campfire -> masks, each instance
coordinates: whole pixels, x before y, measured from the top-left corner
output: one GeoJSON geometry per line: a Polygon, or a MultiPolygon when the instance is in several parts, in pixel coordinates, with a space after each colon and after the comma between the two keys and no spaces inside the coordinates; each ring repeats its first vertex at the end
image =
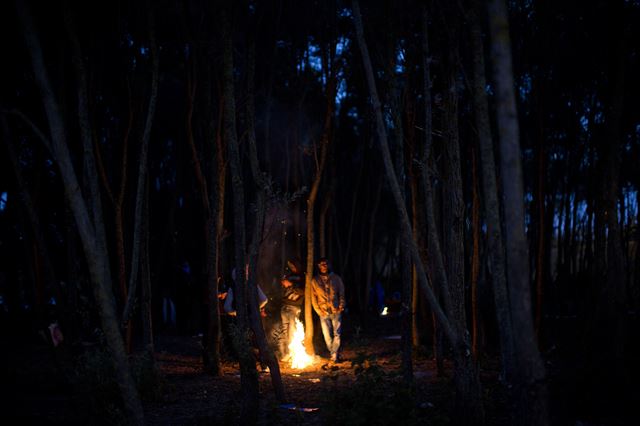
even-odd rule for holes
{"type": "Polygon", "coordinates": [[[312,364],[313,362],[313,357],[307,354],[304,344],[304,327],[301,321],[296,318],[296,325],[294,334],[288,347],[291,360],[291,368],[298,369],[302,369],[312,364]]]}

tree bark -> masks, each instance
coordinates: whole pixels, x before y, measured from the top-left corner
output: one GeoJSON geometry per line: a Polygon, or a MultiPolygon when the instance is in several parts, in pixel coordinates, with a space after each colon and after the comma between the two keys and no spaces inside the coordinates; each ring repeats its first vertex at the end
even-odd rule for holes
{"type": "MultiPolygon", "coordinates": [[[[198,81],[195,54],[192,54],[186,64],[187,72],[187,106],[185,127],[194,173],[200,194],[200,200],[202,205],[204,222],[206,286],[205,295],[206,312],[205,317],[205,333],[203,333],[202,352],[204,369],[209,373],[215,376],[220,375],[220,337],[221,331],[219,321],[218,287],[217,240],[218,231],[216,225],[217,192],[208,188],[214,187],[217,179],[217,168],[214,161],[210,162],[211,174],[211,186],[207,181],[204,170],[206,166],[201,161],[196,146],[193,128],[193,118],[198,81]]],[[[213,148],[212,152],[216,151],[215,129],[212,104],[211,72],[206,69],[204,78],[203,89],[205,116],[207,116],[204,132],[205,138],[209,137],[213,148]]],[[[218,128],[221,124],[221,119],[218,119],[218,128]]]]}
{"type": "Polygon", "coordinates": [[[149,245],[150,231],[149,208],[149,176],[147,176],[145,188],[145,195],[143,209],[141,244],[141,256],[140,260],[141,270],[141,302],[142,324],[142,339],[144,350],[151,361],[154,361],[154,342],[153,323],[152,300],[152,288],[150,264],[150,249],[149,245]]]}
{"type": "Polygon", "coordinates": [[[479,248],[480,242],[480,222],[479,213],[480,207],[478,179],[477,160],[476,150],[472,148],[471,152],[472,160],[472,224],[473,244],[471,266],[471,281],[470,285],[471,289],[472,330],[472,350],[477,360],[478,354],[478,334],[479,330],[478,323],[478,307],[477,292],[480,263],[480,252],[479,248]]]}
{"type": "Polygon", "coordinates": [[[60,307],[60,311],[65,312],[65,304],[59,286],[55,277],[55,271],[47,249],[40,219],[37,213],[35,205],[27,184],[22,173],[19,161],[19,155],[13,142],[8,123],[4,114],[0,114],[0,130],[6,145],[11,165],[16,181],[18,196],[21,201],[30,225],[34,244],[36,251],[35,255],[41,260],[41,268],[43,272],[44,288],[55,291],[57,303],[60,307]]]}
{"type": "Polygon", "coordinates": [[[498,131],[500,143],[500,161],[505,213],[505,230],[507,275],[513,334],[516,352],[514,391],[518,413],[516,419],[520,424],[535,425],[548,425],[547,391],[545,381],[545,371],[536,342],[531,307],[528,248],[524,228],[524,201],[523,179],[519,138],[519,128],[514,87],[507,8],[504,0],[491,0],[488,5],[489,11],[492,53],[496,99],[498,131]]]}
{"type": "Polygon", "coordinates": [[[207,305],[205,333],[203,333],[203,365],[207,372],[218,377],[221,373],[221,364],[220,353],[222,333],[220,319],[220,305],[218,301],[219,254],[219,236],[222,230],[223,223],[219,219],[219,209],[223,208],[224,200],[219,199],[224,196],[224,157],[221,151],[222,103],[221,99],[217,121],[213,117],[212,87],[211,83],[212,77],[212,72],[209,66],[205,88],[205,108],[209,117],[205,131],[205,138],[210,140],[211,152],[212,157],[208,163],[209,186],[206,195],[209,208],[205,226],[206,232],[206,273],[207,277],[206,292],[207,305]],[[222,190],[218,187],[222,181],[222,190]]]}
{"type": "Polygon", "coordinates": [[[493,144],[490,125],[489,110],[486,88],[484,53],[481,28],[479,19],[480,13],[479,3],[476,3],[474,11],[469,16],[471,23],[471,43],[473,55],[473,102],[475,113],[475,122],[478,133],[479,150],[481,167],[484,213],[487,230],[487,236],[489,261],[491,268],[494,301],[499,332],[502,366],[505,380],[509,383],[514,373],[514,345],[506,277],[506,266],[502,232],[493,144]]]}
{"type": "Polygon", "coordinates": [[[326,226],[326,222],[329,210],[332,204],[333,197],[335,196],[335,189],[337,182],[337,178],[335,174],[335,161],[334,159],[335,143],[329,147],[328,158],[329,166],[330,168],[331,182],[326,190],[325,195],[322,201],[322,205],[319,217],[319,225],[318,229],[319,239],[319,249],[321,257],[327,257],[326,239],[327,235],[326,226]]]}
{"type": "Polygon", "coordinates": [[[151,71],[150,94],[144,128],[141,141],[140,154],[138,160],[138,174],[136,194],[136,202],[134,216],[134,222],[131,265],[129,278],[128,293],[128,297],[124,309],[122,321],[123,325],[129,323],[134,306],[138,283],[140,279],[139,273],[140,261],[140,252],[142,221],[144,202],[145,184],[148,172],[147,168],[149,144],[151,133],[152,125],[155,114],[159,80],[159,53],[155,37],[155,20],[153,7],[149,5],[148,13],[149,25],[148,32],[151,62],[151,71]]]}
{"type": "Polygon", "coordinates": [[[234,75],[233,48],[231,28],[231,17],[232,2],[227,0],[221,10],[220,19],[220,27],[223,46],[223,78],[224,118],[224,134],[228,150],[233,192],[234,234],[234,254],[236,273],[236,278],[234,288],[234,297],[237,315],[237,331],[235,341],[239,355],[241,380],[241,424],[255,424],[257,420],[259,389],[255,361],[252,357],[249,342],[249,324],[248,320],[245,263],[246,236],[245,225],[245,211],[244,188],[236,130],[236,110],[234,90],[234,75]]]}
{"type": "Polygon", "coordinates": [[[35,79],[41,95],[50,130],[54,159],[58,165],[68,201],[79,231],[89,270],[95,299],[98,305],[103,329],[114,363],[116,379],[119,386],[123,402],[132,423],[141,425],[145,423],[141,402],[129,368],[122,337],[119,331],[111,286],[107,273],[108,261],[105,251],[100,250],[87,208],[86,203],[82,196],[66,139],[65,125],[58,102],[54,95],[47,71],[45,67],[41,46],[35,32],[31,15],[25,3],[16,0],[16,7],[28,50],[32,63],[35,79]]]}
{"type": "Polygon", "coordinates": [[[341,270],[344,274],[348,269],[353,238],[354,226],[357,211],[358,211],[357,207],[360,201],[359,196],[360,191],[359,191],[364,173],[365,163],[361,162],[357,172],[355,182],[353,186],[350,214],[345,249],[344,254],[340,255],[341,261],[341,270]]]}
{"type": "Polygon", "coordinates": [[[545,190],[544,186],[545,182],[545,159],[546,153],[543,146],[544,139],[540,137],[537,164],[537,181],[536,202],[538,217],[536,255],[536,295],[535,330],[538,341],[540,341],[542,320],[542,310],[545,276],[544,272],[545,242],[545,190]]]}
{"type": "MultiPolygon", "coordinates": [[[[415,349],[420,345],[419,325],[418,320],[419,298],[420,294],[418,284],[418,279],[415,265],[412,265],[412,273],[411,282],[412,288],[412,316],[411,320],[412,336],[412,344],[415,349]]],[[[414,238],[416,241],[419,247],[423,247],[423,243],[424,243],[418,218],[419,214],[421,214],[418,203],[418,195],[417,178],[412,173],[410,184],[412,215],[412,226],[414,238]]],[[[414,158],[413,153],[409,158],[414,158]]],[[[423,258],[425,258],[423,251],[423,258]]]]}
{"type": "MultiPolygon", "coordinates": [[[[371,287],[373,279],[373,271],[374,241],[376,226],[376,219],[381,197],[382,189],[381,183],[378,183],[375,187],[375,198],[370,212],[368,228],[367,245],[367,250],[366,271],[365,280],[364,301],[363,306],[364,310],[363,314],[367,311],[371,302],[370,300],[371,292],[371,287]]],[[[374,310],[374,314],[377,315],[380,313],[374,310]]]]}
{"type": "Polygon", "coordinates": [[[267,340],[261,320],[258,304],[257,279],[257,260],[261,241],[264,234],[264,220],[266,209],[267,197],[273,197],[273,192],[269,186],[269,181],[260,170],[257,150],[255,126],[255,99],[254,95],[255,63],[255,42],[253,38],[249,43],[247,66],[247,110],[246,121],[252,174],[257,187],[256,216],[253,235],[249,253],[249,278],[248,282],[250,302],[249,306],[250,310],[251,327],[256,336],[259,349],[262,356],[269,368],[275,395],[278,401],[285,402],[286,398],[278,362],[267,340]]]}
{"type": "Polygon", "coordinates": [[[463,347],[464,343],[455,332],[444,312],[438,303],[430,286],[415,243],[412,238],[411,227],[400,189],[392,163],[383,120],[381,106],[377,92],[373,71],[367,47],[364,38],[361,17],[358,0],[353,0],[354,23],[356,28],[357,40],[361,52],[370,95],[376,121],[376,130],[386,174],[397,209],[400,214],[399,218],[403,237],[410,241],[411,257],[418,270],[419,282],[435,314],[444,330],[447,337],[454,346],[463,347]]]}
{"type": "Polygon", "coordinates": [[[612,351],[606,360],[614,363],[616,377],[626,378],[625,369],[625,351],[627,307],[626,298],[624,255],[619,221],[617,200],[620,189],[620,182],[622,123],[625,95],[626,39],[624,34],[620,7],[615,8],[616,15],[614,18],[621,34],[617,37],[612,64],[613,73],[607,130],[606,147],[602,164],[604,177],[601,181],[601,202],[603,207],[601,211],[605,216],[600,220],[606,224],[606,235],[600,236],[607,241],[600,244],[606,246],[606,264],[605,268],[606,288],[602,289],[601,297],[604,301],[604,323],[607,342],[604,346],[612,351]]]}
{"type": "MultiPolygon", "coordinates": [[[[447,283],[451,299],[451,310],[447,315],[454,325],[457,335],[469,340],[466,317],[464,258],[464,201],[462,189],[461,161],[459,132],[457,79],[459,63],[458,52],[457,24],[452,24],[449,29],[447,64],[446,91],[444,97],[444,107],[445,111],[444,124],[443,175],[443,250],[447,283]]],[[[461,424],[484,424],[484,412],[481,389],[475,357],[454,347],[453,355],[454,361],[454,381],[456,388],[456,421],[461,424]]]]}
{"type": "MultiPolygon", "coordinates": [[[[114,208],[114,221],[116,249],[116,254],[118,266],[118,284],[120,309],[124,309],[128,295],[127,290],[126,267],[124,240],[124,211],[123,209],[127,178],[128,160],[128,148],[130,136],[132,130],[134,118],[130,88],[128,86],[129,92],[129,106],[128,121],[123,140],[122,157],[120,165],[121,174],[119,186],[117,195],[114,193],[109,182],[102,158],[99,145],[94,143],[95,154],[98,171],[104,188],[114,208]]],[[[125,339],[128,352],[131,352],[131,326],[126,327],[127,333],[125,339]]]]}
{"type": "MultiPolygon", "coordinates": [[[[410,385],[413,381],[412,344],[411,331],[412,303],[411,279],[412,267],[409,242],[400,235],[400,256],[401,300],[401,325],[402,369],[404,382],[410,385]]],[[[403,200],[403,206],[406,212],[406,183],[404,141],[404,131],[402,117],[402,110],[399,85],[394,71],[391,71],[392,75],[389,82],[389,95],[391,115],[394,123],[395,147],[395,169],[396,175],[403,200]]],[[[395,48],[391,48],[390,60],[392,65],[389,69],[394,70],[396,58],[395,48]]]]}
{"type": "Polygon", "coordinates": [[[332,74],[327,81],[326,93],[327,99],[327,105],[324,124],[320,144],[320,157],[309,194],[307,201],[307,214],[306,218],[307,232],[307,255],[305,279],[305,300],[304,305],[305,327],[305,340],[304,345],[308,354],[314,355],[313,338],[314,333],[313,324],[313,318],[311,302],[311,293],[312,289],[311,282],[313,277],[314,265],[314,212],[316,199],[327,159],[327,154],[329,146],[331,142],[331,131],[335,105],[335,74],[332,74]]]}

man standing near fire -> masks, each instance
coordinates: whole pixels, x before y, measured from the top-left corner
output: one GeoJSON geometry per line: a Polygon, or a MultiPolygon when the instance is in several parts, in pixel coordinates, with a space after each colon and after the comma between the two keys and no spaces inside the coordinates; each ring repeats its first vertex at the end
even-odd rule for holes
{"type": "Polygon", "coordinates": [[[344,285],[340,276],[330,271],[330,264],[326,257],[321,257],[317,263],[319,274],[314,277],[311,282],[312,288],[311,294],[312,304],[315,311],[320,318],[321,327],[326,345],[330,353],[330,358],[331,362],[339,362],[339,357],[342,314],[345,308],[344,285]]]}
{"type": "Polygon", "coordinates": [[[282,293],[281,322],[282,320],[281,332],[279,336],[279,350],[282,362],[288,362],[290,359],[289,349],[288,347],[294,334],[296,327],[296,320],[299,317],[304,299],[304,277],[301,270],[300,262],[297,259],[287,260],[287,271],[281,278],[282,293]]]}

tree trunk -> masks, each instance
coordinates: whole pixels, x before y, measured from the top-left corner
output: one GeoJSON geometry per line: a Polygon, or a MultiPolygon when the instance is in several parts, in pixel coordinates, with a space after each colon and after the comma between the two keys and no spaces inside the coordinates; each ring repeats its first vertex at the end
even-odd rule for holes
{"type": "Polygon", "coordinates": [[[265,141],[264,158],[266,170],[271,170],[271,154],[269,147],[265,142],[270,140],[271,115],[273,102],[273,88],[276,75],[275,69],[277,62],[278,37],[277,39],[278,30],[281,28],[281,21],[283,6],[283,1],[277,1],[276,10],[276,17],[273,21],[272,31],[276,35],[276,39],[273,41],[270,64],[268,73],[265,97],[264,116],[263,122],[264,126],[263,136],[265,141]]]}
{"type": "Polygon", "coordinates": [[[145,195],[143,208],[141,244],[141,256],[140,260],[141,270],[141,303],[142,325],[142,339],[144,350],[150,360],[154,361],[154,339],[153,326],[152,303],[152,289],[150,263],[150,248],[149,244],[150,232],[149,207],[149,176],[147,176],[145,188],[145,195]]]}
{"type": "MultiPolygon", "coordinates": [[[[375,188],[375,193],[376,193],[373,205],[371,211],[370,211],[367,242],[367,250],[366,271],[365,280],[364,301],[363,306],[364,310],[363,315],[367,312],[370,304],[371,288],[373,277],[373,266],[374,246],[374,242],[376,223],[377,212],[379,207],[382,190],[382,185],[378,184],[375,188]]],[[[379,314],[375,309],[374,311],[375,316],[379,314]]],[[[373,291],[377,292],[377,288],[373,291]]]]}
{"type": "Polygon", "coordinates": [[[479,191],[477,163],[477,156],[476,151],[473,147],[471,150],[472,162],[472,222],[473,244],[471,266],[471,299],[472,321],[472,350],[477,360],[478,354],[478,309],[477,292],[480,263],[480,252],[479,248],[480,242],[480,225],[479,212],[480,208],[479,191]]]}
{"type": "Polygon", "coordinates": [[[205,333],[203,333],[203,364],[206,371],[210,374],[218,377],[221,373],[221,367],[220,350],[222,333],[220,319],[220,306],[218,302],[219,252],[219,236],[222,230],[222,222],[218,222],[221,197],[224,197],[224,188],[219,189],[220,179],[224,187],[224,157],[221,151],[222,103],[221,99],[217,121],[214,121],[211,83],[212,73],[211,69],[207,67],[208,71],[205,87],[205,101],[207,114],[211,117],[207,120],[205,136],[210,142],[212,158],[208,163],[208,175],[210,176],[207,194],[209,213],[206,219],[206,270],[207,278],[206,293],[207,305],[205,333]],[[220,167],[222,167],[222,176],[220,176],[220,167]]]}
{"type": "Polygon", "coordinates": [[[245,424],[255,424],[257,420],[259,389],[255,361],[252,356],[249,341],[249,324],[248,320],[245,263],[245,253],[246,245],[244,188],[239,149],[236,132],[236,113],[234,84],[233,46],[231,28],[231,16],[232,2],[226,1],[220,13],[220,27],[223,46],[223,87],[224,109],[224,134],[228,150],[233,192],[234,234],[234,253],[236,273],[236,278],[234,288],[234,297],[237,315],[237,331],[235,340],[240,362],[241,386],[241,414],[240,423],[245,424]]]}
{"type": "MultiPolygon", "coordinates": [[[[424,128],[425,140],[423,149],[420,158],[421,174],[421,190],[423,194],[425,206],[425,219],[427,226],[427,247],[431,258],[430,263],[433,273],[433,281],[436,286],[435,290],[444,306],[444,310],[450,317],[452,312],[451,301],[440,242],[438,233],[430,171],[432,136],[432,125],[431,84],[428,39],[428,17],[426,7],[423,11],[423,29],[422,45],[423,67],[423,83],[425,123],[424,128]]],[[[442,335],[444,331],[442,325],[436,323],[439,319],[434,311],[433,316],[434,334],[433,343],[439,377],[444,375],[444,352],[442,335]]]]}
{"type": "Polygon", "coordinates": [[[18,196],[21,201],[30,225],[35,247],[35,256],[40,259],[41,267],[44,277],[44,288],[55,291],[57,303],[61,312],[65,312],[64,299],[60,291],[60,288],[55,277],[55,271],[47,249],[43,232],[39,217],[36,211],[36,207],[22,173],[19,161],[19,156],[13,143],[6,117],[3,113],[0,117],[0,127],[1,133],[6,144],[10,162],[16,180],[18,196]]]}
{"type": "MultiPolygon", "coordinates": [[[[88,180],[89,192],[88,196],[89,200],[88,210],[93,217],[93,224],[97,243],[100,251],[105,253],[108,260],[108,254],[104,224],[102,204],[98,180],[98,176],[92,139],[92,128],[89,117],[89,99],[87,75],[79,41],[76,35],[71,14],[68,5],[65,5],[64,12],[65,26],[72,48],[72,60],[77,79],[78,115],[78,122],[80,130],[80,137],[83,148],[83,163],[85,174],[88,180]]],[[[111,272],[107,261],[105,275],[111,282],[111,272]]]]}
{"type": "MultiPolygon", "coordinates": [[[[124,241],[124,217],[123,206],[127,179],[128,157],[128,144],[133,124],[134,117],[131,98],[129,100],[129,110],[127,127],[124,135],[123,142],[122,160],[119,167],[121,171],[121,178],[118,193],[114,194],[109,183],[108,179],[98,144],[94,142],[94,146],[97,166],[103,186],[114,208],[114,221],[116,249],[116,253],[118,268],[118,274],[119,306],[122,311],[127,301],[126,265],[124,241]]],[[[128,353],[131,351],[131,328],[128,324],[126,328],[127,332],[125,339],[128,353]]]]}
{"type": "MultiPolygon", "coordinates": [[[[449,32],[449,43],[447,88],[444,98],[445,115],[444,119],[443,186],[443,249],[448,287],[451,295],[451,310],[447,314],[455,327],[457,335],[468,339],[465,302],[464,241],[464,202],[462,184],[459,132],[457,79],[458,71],[458,48],[457,29],[453,24],[449,32]]],[[[456,388],[456,419],[459,424],[484,424],[484,412],[481,389],[475,358],[469,354],[454,347],[453,355],[454,361],[454,381],[456,388]]]]}
{"type": "Polygon", "coordinates": [[[331,131],[335,105],[335,75],[332,74],[327,81],[326,93],[327,99],[327,107],[320,145],[320,157],[319,161],[309,195],[307,199],[307,214],[306,218],[307,232],[307,256],[305,280],[305,300],[304,305],[305,327],[305,338],[304,345],[308,354],[312,355],[316,354],[313,345],[313,318],[311,302],[311,282],[313,277],[314,265],[314,212],[315,204],[320,184],[327,159],[327,153],[331,139],[331,131]]]}
{"type": "Polygon", "coordinates": [[[376,130],[386,174],[397,209],[400,214],[399,218],[403,237],[408,240],[412,259],[417,267],[420,285],[426,296],[447,337],[454,346],[464,347],[463,341],[456,335],[454,330],[441,307],[440,307],[430,286],[415,243],[412,237],[411,228],[404,202],[391,160],[382,113],[381,105],[378,96],[369,54],[364,38],[361,18],[358,1],[353,0],[354,23],[356,28],[357,40],[361,52],[370,95],[376,119],[376,130]]]}
{"type": "Polygon", "coordinates": [[[339,257],[342,259],[341,270],[344,273],[347,269],[349,265],[351,248],[352,244],[355,218],[358,210],[360,188],[365,167],[365,163],[363,161],[358,169],[353,187],[350,214],[349,224],[347,233],[347,237],[344,254],[339,257]]]}
{"type": "Polygon", "coordinates": [[[524,227],[524,198],[518,118],[516,108],[507,8],[504,0],[490,0],[489,10],[494,80],[496,87],[497,120],[500,145],[500,161],[503,191],[505,216],[505,230],[507,275],[512,324],[516,353],[514,390],[517,413],[516,421],[529,425],[548,425],[547,393],[544,368],[536,342],[531,309],[529,274],[529,259],[527,251],[527,243],[524,227]]]}
{"type": "Polygon", "coordinates": [[[122,324],[130,326],[130,319],[134,306],[138,283],[140,279],[139,271],[140,263],[140,252],[142,221],[145,186],[148,172],[147,168],[149,144],[151,133],[152,125],[155,114],[159,80],[159,51],[156,43],[155,34],[155,21],[153,7],[150,6],[148,12],[149,25],[148,32],[151,62],[151,71],[150,94],[140,148],[140,154],[138,160],[138,174],[135,203],[131,266],[130,270],[128,290],[128,296],[123,314],[122,324]]]}
{"type": "MultiPolygon", "coordinates": [[[[411,322],[412,334],[412,344],[415,349],[420,345],[420,340],[417,314],[419,305],[419,296],[418,279],[415,265],[412,265],[412,275],[411,279],[412,291],[412,306],[411,310],[412,314],[411,322]]],[[[419,247],[423,247],[423,240],[419,225],[418,217],[419,216],[417,179],[415,176],[411,176],[410,186],[411,196],[412,218],[412,226],[414,238],[419,246],[419,247]]],[[[412,154],[409,158],[413,158],[412,154]]]]}
{"type": "Polygon", "coordinates": [[[337,182],[337,178],[335,174],[336,170],[334,157],[335,143],[330,146],[328,154],[329,167],[330,167],[331,182],[325,193],[325,195],[322,201],[322,205],[319,217],[319,226],[318,228],[320,257],[327,257],[326,240],[327,235],[326,226],[326,222],[329,210],[332,204],[333,197],[335,196],[335,189],[337,182]]]}
{"type": "Polygon", "coordinates": [[[500,211],[493,146],[490,124],[488,101],[486,93],[486,86],[484,52],[480,22],[480,3],[476,3],[474,12],[469,15],[471,22],[471,43],[473,55],[473,101],[475,113],[475,123],[478,130],[478,136],[484,203],[484,212],[487,229],[488,254],[492,278],[492,284],[499,334],[503,373],[505,380],[509,383],[514,373],[514,340],[509,305],[506,275],[506,267],[502,233],[500,211]]]}
{"type": "Polygon", "coordinates": [[[258,304],[257,279],[257,261],[260,246],[264,233],[264,221],[267,197],[272,197],[273,195],[266,178],[260,170],[257,150],[255,126],[255,99],[254,95],[255,61],[255,40],[251,38],[248,50],[247,71],[247,106],[246,121],[252,174],[257,187],[256,216],[254,231],[249,253],[249,265],[250,269],[248,283],[250,316],[252,329],[255,334],[261,356],[269,368],[275,395],[278,401],[284,403],[286,398],[278,362],[267,340],[261,320],[258,304]]]}
{"type": "MultiPolygon", "coordinates": [[[[640,306],[637,292],[640,287],[640,249],[638,241],[636,239],[635,246],[635,256],[633,270],[633,274],[634,280],[631,284],[636,290],[634,297],[631,301],[631,305],[632,309],[637,310],[640,306]]],[[[640,197],[636,197],[636,224],[640,224],[640,197]]]]}
{"type": "Polygon", "coordinates": [[[60,108],[54,95],[44,63],[41,47],[35,31],[29,10],[23,2],[15,2],[29,54],[31,58],[36,82],[41,95],[50,130],[54,159],[58,165],[68,201],[79,231],[89,269],[95,299],[98,304],[103,331],[114,362],[116,380],[119,386],[123,402],[132,423],[142,425],[144,421],[142,406],[128,363],[121,334],[119,330],[108,271],[108,259],[106,254],[97,243],[97,239],[89,215],[85,201],[82,196],[67,144],[64,122],[60,108]]]}
{"type": "MultiPolygon", "coordinates": [[[[409,244],[409,240],[400,236],[400,266],[401,288],[401,324],[402,368],[404,382],[410,385],[413,381],[412,345],[411,330],[412,304],[411,277],[412,267],[409,244]]],[[[394,73],[389,83],[389,91],[391,115],[394,123],[395,147],[395,169],[396,175],[403,200],[403,206],[406,212],[406,182],[404,144],[404,133],[402,117],[402,108],[397,78],[394,73]]],[[[395,69],[395,49],[392,49],[391,59],[392,63],[391,69],[395,69]]]]}
{"type": "MultiPolygon", "coordinates": [[[[606,244],[606,289],[600,294],[604,301],[604,325],[606,329],[607,341],[604,347],[611,351],[611,355],[607,357],[607,361],[613,362],[616,377],[626,377],[625,371],[625,351],[627,307],[625,282],[624,259],[620,226],[618,218],[618,207],[617,202],[620,189],[621,145],[622,134],[621,130],[625,96],[625,77],[626,42],[624,34],[619,34],[612,64],[613,74],[610,103],[609,109],[610,113],[607,123],[607,134],[606,147],[603,160],[603,168],[604,178],[601,182],[601,194],[606,232],[606,244]]],[[[616,15],[615,20],[622,21],[622,15],[616,15]]],[[[620,8],[616,7],[616,14],[622,14],[620,8]]],[[[618,28],[623,28],[622,24],[618,23],[618,28]]]]}
{"type": "Polygon", "coordinates": [[[545,277],[544,270],[545,240],[545,190],[544,186],[545,182],[545,159],[546,153],[543,146],[544,139],[540,138],[539,143],[537,167],[537,181],[536,202],[538,217],[536,256],[536,293],[535,332],[539,342],[541,337],[540,333],[542,322],[542,309],[545,277]]]}
{"type": "MultiPolygon", "coordinates": [[[[206,276],[205,304],[206,308],[205,321],[205,333],[203,333],[202,352],[204,369],[209,373],[215,376],[220,375],[220,335],[218,294],[217,235],[216,223],[217,193],[209,188],[204,172],[204,168],[197,150],[193,130],[193,117],[198,79],[194,53],[186,63],[187,73],[187,106],[185,128],[194,172],[200,195],[204,219],[204,225],[206,276]]],[[[204,134],[212,139],[211,146],[216,150],[213,119],[211,76],[211,72],[205,71],[203,87],[205,116],[209,117],[205,125],[204,134]]],[[[211,186],[215,186],[217,175],[215,161],[210,163],[211,171],[211,186]]],[[[218,127],[222,124],[219,118],[218,127]]]]}

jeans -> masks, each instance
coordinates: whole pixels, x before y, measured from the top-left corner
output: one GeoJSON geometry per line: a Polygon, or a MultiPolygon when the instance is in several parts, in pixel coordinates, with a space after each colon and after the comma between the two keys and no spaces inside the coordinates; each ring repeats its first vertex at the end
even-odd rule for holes
{"type": "Polygon", "coordinates": [[[335,313],[324,317],[320,317],[320,322],[326,346],[332,357],[337,356],[340,348],[341,324],[341,313],[335,313]]]}
{"type": "Polygon", "coordinates": [[[295,322],[301,312],[301,308],[296,306],[284,304],[281,309],[281,317],[282,325],[281,332],[279,336],[279,351],[282,357],[283,356],[287,355],[289,351],[288,346],[294,334],[296,325],[295,322]]]}

